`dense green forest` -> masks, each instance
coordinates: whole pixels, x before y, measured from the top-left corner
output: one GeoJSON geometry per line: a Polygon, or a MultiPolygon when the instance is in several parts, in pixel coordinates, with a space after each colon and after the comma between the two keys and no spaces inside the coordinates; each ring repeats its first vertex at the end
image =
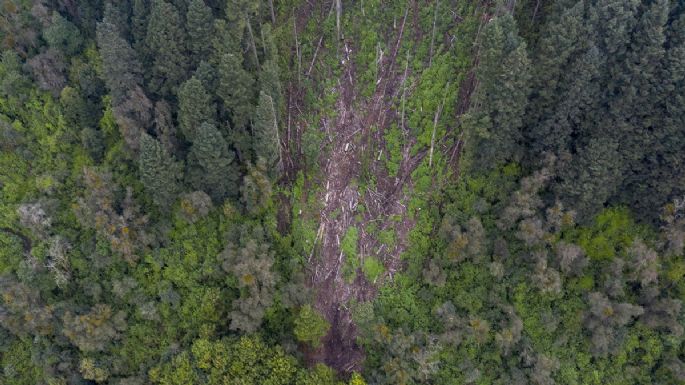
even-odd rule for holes
{"type": "Polygon", "coordinates": [[[0,0],[0,385],[163,385],[566,384],[685,385],[685,2],[675,0],[0,0]]]}

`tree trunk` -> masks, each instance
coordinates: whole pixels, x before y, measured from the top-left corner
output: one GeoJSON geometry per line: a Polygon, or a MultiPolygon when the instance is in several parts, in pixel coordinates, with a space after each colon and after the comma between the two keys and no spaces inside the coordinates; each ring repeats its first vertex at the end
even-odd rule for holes
{"type": "Polygon", "coordinates": [[[256,44],[249,17],[248,18],[245,14],[245,19],[251,41],[251,45],[255,60],[258,71],[260,69],[260,65],[258,55],[256,48],[256,44]]]}
{"type": "Polygon", "coordinates": [[[275,12],[274,11],[273,0],[269,0],[268,2],[269,4],[271,16],[272,24],[275,24],[276,22],[275,12]]]}
{"type": "Polygon", "coordinates": [[[341,30],[341,24],[342,4],[342,0],[336,0],[336,16],[337,36],[339,41],[342,37],[341,30]]]}

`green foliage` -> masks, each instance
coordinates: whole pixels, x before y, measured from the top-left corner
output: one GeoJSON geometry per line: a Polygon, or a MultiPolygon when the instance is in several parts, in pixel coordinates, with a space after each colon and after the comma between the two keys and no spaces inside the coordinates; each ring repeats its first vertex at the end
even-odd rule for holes
{"type": "Polygon", "coordinates": [[[306,304],[301,308],[297,317],[294,322],[294,327],[293,331],[298,341],[309,344],[314,348],[318,348],[321,344],[321,340],[328,332],[330,325],[319,313],[308,304],[306,304]]]}
{"type": "Polygon", "coordinates": [[[146,134],[141,135],[140,154],[139,160],[141,180],[145,187],[148,193],[156,204],[162,208],[169,208],[174,202],[179,189],[178,182],[181,170],[181,166],[175,161],[172,156],[165,151],[157,140],[146,134]]]}
{"type": "Polygon", "coordinates": [[[471,148],[474,168],[485,169],[509,161],[519,161],[522,156],[521,143],[523,118],[530,86],[529,60],[525,44],[518,35],[516,24],[512,16],[508,13],[490,20],[484,28],[481,46],[482,51],[477,75],[481,83],[475,97],[478,108],[467,116],[466,121],[468,134],[476,142],[471,148]]]}
{"type": "Polygon", "coordinates": [[[234,160],[234,153],[228,149],[228,145],[219,132],[212,124],[204,122],[199,126],[188,159],[186,178],[191,186],[196,189],[205,191],[215,202],[220,203],[227,197],[238,195],[237,186],[238,172],[233,164],[234,160]]]}
{"type": "Polygon", "coordinates": [[[146,39],[146,45],[150,50],[153,59],[150,88],[162,95],[167,96],[175,94],[178,87],[185,78],[188,67],[188,60],[186,56],[187,39],[181,17],[176,6],[164,0],[152,0],[146,39]]]}
{"type": "Polygon", "coordinates": [[[679,384],[685,381],[683,314],[685,285],[683,201],[675,200],[661,212],[658,207],[684,192],[683,88],[685,84],[685,9],[677,1],[427,2],[365,0],[341,2],[339,32],[336,5],[302,1],[133,0],[96,2],[5,0],[0,11],[0,383],[15,384],[322,384],[363,383],[386,384],[679,384]],[[321,220],[347,220],[349,212],[334,206],[322,219],[324,164],[347,124],[356,131],[343,179],[361,194],[352,222],[339,237],[345,260],[322,286],[314,278],[332,240],[321,220]]]}
{"type": "Polygon", "coordinates": [[[58,12],[53,12],[52,19],[50,26],[43,31],[43,37],[50,47],[61,50],[65,55],[72,55],[78,52],[83,42],[78,28],[59,14],[58,12]]]}
{"type": "Polygon", "coordinates": [[[628,210],[624,208],[616,208],[605,210],[596,217],[592,226],[581,228],[569,234],[569,239],[578,243],[589,257],[596,260],[610,260],[618,255],[622,255],[633,242],[637,238],[643,238],[649,236],[648,228],[636,224],[632,218],[628,210]]]}
{"type": "Polygon", "coordinates": [[[353,226],[348,228],[344,236],[341,241],[341,250],[345,255],[349,259],[355,259],[358,257],[357,252],[357,248],[359,233],[358,229],[353,226]]]}
{"type": "Polygon", "coordinates": [[[301,384],[296,380],[307,372],[303,369],[298,367],[293,357],[284,353],[279,347],[271,347],[265,344],[258,336],[246,336],[239,339],[226,339],[219,341],[213,341],[205,339],[194,340],[190,351],[185,351],[177,355],[168,363],[153,368],[150,372],[150,377],[153,382],[165,385],[184,384],[197,384],[204,383],[212,385],[224,384],[229,378],[231,382],[246,384],[267,384],[274,385],[301,384]]]}
{"type": "Polygon", "coordinates": [[[3,383],[9,385],[29,385],[39,383],[43,377],[43,373],[40,367],[33,362],[31,356],[31,345],[29,341],[24,341],[17,339],[8,344],[7,349],[0,353],[0,362],[4,370],[0,377],[3,383]]]}
{"type": "Polygon", "coordinates": [[[254,78],[246,71],[242,68],[242,57],[232,53],[227,53],[220,57],[217,69],[219,83],[217,89],[217,95],[222,100],[225,107],[231,114],[232,125],[234,129],[242,129],[246,127],[251,118],[253,112],[256,93],[254,91],[254,78]]]}
{"type": "Polygon", "coordinates": [[[243,183],[241,187],[241,199],[248,213],[254,216],[266,213],[272,206],[272,183],[268,176],[267,172],[268,168],[263,160],[259,160],[255,166],[248,165],[248,172],[243,179],[243,183]]]}
{"type": "Polygon", "coordinates": [[[254,150],[257,157],[264,160],[268,169],[273,170],[271,173],[272,177],[278,176],[278,171],[282,166],[280,161],[281,155],[280,156],[281,148],[279,130],[277,120],[277,106],[275,100],[269,95],[264,92],[260,92],[259,99],[256,109],[253,128],[254,132],[254,150]]]}
{"type": "Polygon", "coordinates": [[[22,246],[23,246],[20,238],[14,234],[3,231],[4,232],[0,232],[0,274],[7,274],[13,272],[19,265],[22,259],[23,250],[22,246]]]}
{"type": "Polygon", "coordinates": [[[213,103],[211,97],[205,89],[200,79],[194,76],[181,85],[178,93],[179,107],[179,115],[178,119],[181,130],[186,139],[191,142],[195,141],[201,125],[204,123],[215,124],[216,108],[213,103]]]}
{"type": "Polygon", "coordinates": [[[191,52],[191,62],[198,63],[209,54],[211,46],[211,41],[214,36],[213,31],[213,27],[214,21],[211,9],[205,5],[204,0],[193,0],[189,2],[186,17],[186,28],[188,35],[188,47],[191,52]]]}
{"type": "Polygon", "coordinates": [[[367,280],[375,283],[378,277],[384,273],[385,269],[382,263],[376,258],[371,256],[368,256],[364,259],[362,267],[362,271],[367,280]]]}

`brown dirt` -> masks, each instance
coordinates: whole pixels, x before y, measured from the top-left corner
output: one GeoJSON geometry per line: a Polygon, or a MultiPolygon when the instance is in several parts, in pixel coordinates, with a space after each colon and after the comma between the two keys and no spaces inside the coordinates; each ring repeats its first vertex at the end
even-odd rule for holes
{"type": "Polygon", "coordinates": [[[392,178],[386,173],[380,154],[368,154],[373,149],[383,149],[383,130],[398,117],[394,109],[400,87],[407,74],[395,68],[397,54],[407,20],[405,16],[391,46],[393,51],[383,59],[375,91],[371,97],[362,100],[358,97],[354,63],[354,47],[350,41],[341,41],[340,56],[343,60],[343,70],[335,90],[338,95],[335,118],[324,118],[321,124],[330,135],[331,140],[330,151],[320,165],[322,172],[320,199],[322,204],[317,241],[319,253],[310,260],[310,284],[317,291],[316,307],[331,324],[330,332],[324,337],[322,347],[308,353],[311,362],[323,362],[343,373],[360,370],[364,357],[363,351],[356,343],[357,332],[348,306],[351,301],[369,301],[375,296],[378,287],[402,269],[400,255],[406,246],[407,235],[413,226],[413,222],[407,215],[406,205],[408,192],[411,188],[410,174],[419,163],[424,153],[410,157],[409,152],[412,142],[403,150],[405,156],[397,176],[392,178]],[[385,273],[374,282],[369,282],[359,270],[353,282],[347,282],[341,273],[346,262],[340,246],[342,239],[352,225],[359,229],[358,258],[376,257],[385,265],[385,273]],[[376,180],[376,188],[360,191],[356,183],[360,177],[363,154],[371,159],[369,167],[376,180]],[[367,232],[367,226],[373,222],[379,230],[393,229],[398,242],[391,248],[381,245],[374,234],[367,232]],[[366,208],[361,216],[357,209],[361,203],[366,208]]]}
{"type": "MultiPolygon", "coordinates": [[[[334,91],[338,96],[335,116],[322,118],[320,124],[327,137],[329,152],[320,159],[318,178],[313,178],[318,186],[320,207],[316,247],[308,262],[309,283],[316,292],[315,306],[331,324],[330,332],[324,337],[320,348],[305,352],[310,362],[323,362],[342,373],[361,370],[365,352],[356,344],[357,331],[348,305],[354,301],[361,302],[373,300],[380,286],[391,280],[404,267],[400,257],[406,248],[408,235],[415,223],[408,214],[407,205],[413,186],[411,175],[426,154],[426,149],[411,156],[411,149],[415,143],[408,132],[404,132],[405,140],[402,159],[397,176],[388,175],[385,165],[386,152],[384,138],[385,129],[392,123],[400,120],[396,105],[404,88],[410,94],[412,85],[405,83],[409,75],[403,65],[398,65],[397,56],[402,38],[421,39],[424,34],[413,20],[417,17],[419,4],[415,0],[408,7],[396,30],[387,31],[389,53],[383,57],[374,93],[370,97],[362,98],[358,91],[363,85],[356,84],[354,60],[355,48],[351,41],[341,41],[338,45],[338,57],[342,59],[342,71],[334,91]],[[350,283],[342,276],[346,258],[341,249],[341,242],[351,225],[359,229],[358,256],[361,264],[365,258],[374,257],[383,262],[386,271],[374,282],[369,282],[360,270],[350,283]],[[393,230],[396,242],[391,246],[382,244],[370,230],[371,223],[377,230],[393,230]],[[363,171],[372,174],[375,181],[374,187],[363,187],[362,191],[357,185],[363,171]],[[362,170],[363,161],[368,169],[362,170]]],[[[298,169],[302,170],[300,140],[305,129],[317,129],[308,125],[302,90],[292,82],[288,87],[288,125],[284,148],[287,153],[285,180],[293,180],[298,169]]],[[[296,17],[295,28],[302,28],[308,17],[324,18],[331,9],[324,5],[315,6],[309,0],[296,17]]],[[[475,78],[471,73],[460,99],[459,112],[466,109],[471,91],[475,85],[475,78]]],[[[457,164],[462,143],[460,139],[453,147],[443,149],[457,164]]],[[[302,71],[306,73],[310,63],[303,63],[302,71]]],[[[319,39],[305,44],[321,44],[319,39]]],[[[318,62],[325,53],[319,52],[318,62]]],[[[305,76],[324,76],[316,73],[305,76]]]]}

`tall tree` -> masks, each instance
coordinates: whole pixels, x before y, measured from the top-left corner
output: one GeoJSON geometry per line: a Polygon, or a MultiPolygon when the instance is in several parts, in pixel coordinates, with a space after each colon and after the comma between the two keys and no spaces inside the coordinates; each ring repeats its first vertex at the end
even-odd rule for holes
{"type": "Polygon", "coordinates": [[[559,195],[575,209],[580,219],[585,221],[604,207],[604,203],[614,194],[619,187],[622,179],[621,172],[622,166],[617,139],[609,137],[602,137],[591,139],[587,145],[578,149],[578,154],[574,155],[575,161],[566,163],[566,167],[561,169],[562,180],[556,187],[559,195]]]}
{"type": "Polygon", "coordinates": [[[119,104],[125,96],[126,91],[134,88],[142,83],[142,77],[143,69],[139,62],[135,52],[124,38],[120,35],[118,27],[106,19],[97,25],[97,40],[98,46],[102,60],[104,80],[111,93],[114,104],[119,104]]]}
{"type": "Polygon", "coordinates": [[[191,0],[188,6],[188,10],[186,16],[186,29],[188,33],[188,47],[191,53],[191,62],[195,68],[200,61],[207,58],[211,48],[211,41],[214,36],[213,30],[214,24],[213,16],[210,8],[205,5],[204,0],[191,0]]]}
{"type": "MultiPolygon", "coordinates": [[[[558,14],[551,14],[549,20],[542,28],[541,37],[533,51],[535,74],[531,79],[532,91],[525,122],[527,127],[525,135],[530,147],[531,156],[538,158],[539,154],[546,151],[558,153],[568,147],[572,128],[562,111],[557,111],[558,107],[575,101],[567,98],[565,94],[573,92],[564,80],[571,80],[578,84],[578,91],[583,91],[585,87],[592,87],[593,83],[585,83],[585,79],[580,80],[571,75],[563,76],[574,66],[568,62],[574,61],[602,59],[599,55],[595,57],[582,54],[586,42],[593,40],[580,37],[593,36],[594,23],[591,18],[586,17],[586,2],[581,0],[568,9],[561,8],[558,14]]],[[[584,77],[592,76],[590,68],[584,68],[576,72],[583,72],[584,77]]]]}
{"type": "Polygon", "coordinates": [[[139,146],[141,130],[150,125],[152,116],[151,112],[152,104],[145,94],[141,86],[142,82],[142,69],[135,52],[120,34],[118,28],[106,19],[97,25],[97,41],[102,59],[103,71],[103,77],[112,97],[112,106],[114,114],[125,141],[129,148],[136,152],[139,146]]]}
{"type": "Polygon", "coordinates": [[[621,78],[621,96],[610,108],[617,121],[618,134],[625,139],[620,142],[620,150],[626,164],[625,182],[620,190],[618,200],[635,207],[644,197],[653,205],[652,213],[656,215],[657,209],[668,201],[668,197],[649,192],[645,182],[650,183],[648,175],[655,168],[659,168],[655,161],[659,157],[660,143],[663,138],[659,138],[658,132],[664,124],[663,119],[669,113],[663,109],[663,99],[670,97],[664,91],[664,81],[668,81],[664,75],[664,70],[666,51],[664,46],[666,38],[665,32],[668,19],[669,1],[661,0],[652,3],[645,7],[631,39],[621,78]],[[658,202],[649,198],[658,198],[658,202]]]}
{"type": "Polygon", "coordinates": [[[258,159],[263,159],[268,169],[273,170],[270,175],[274,178],[281,166],[280,157],[280,139],[277,118],[275,101],[271,96],[262,91],[259,97],[259,102],[256,109],[253,127],[253,148],[258,159]]]}
{"type": "Polygon", "coordinates": [[[277,114],[280,113],[283,101],[282,100],[282,86],[280,80],[279,68],[276,59],[270,59],[265,61],[259,74],[260,89],[274,100],[274,104],[277,114]]]}
{"type": "MultiPolygon", "coordinates": [[[[146,45],[146,39],[148,22],[150,7],[150,0],[133,0],[132,6],[131,25],[131,31],[133,43],[133,47],[138,53],[141,58],[147,59],[148,51],[146,45]]],[[[143,60],[145,61],[147,64],[147,60],[143,60]]]]}
{"type": "Polygon", "coordinates": [[[82,46],[83,40],[78,29],[75,25],[64,18],[58,12],[54,12],[52,18],[52,23],[43,32],[43,36],[47,43],[53,48],[58,49],[66,55],[70,56],[76,54],[82,46]]]}
{"type": "Polygon", "coordinates": [[[242,66],[242,57],[230,53],[222,55],[217,69],[219,81],[217,89],[217,94],[223,101],[224,106],[230,113],[232,123],[234,128],[239,129],[245,128],[249,123],[254,107],[255,92],[254,91],[254,79],[242,66]]]}
{"type": "Polygon", "coordinates": [[[150,50],[153,59],[152,68],[152,77],[150,81],[151,89],[163,96],[172,96],[185,78],[188,67],[188,60],[186,56],[186,36],[183,26],[183,22],[175,6],[163,0],[152,0],[146,39],[146,43],[150,50]]]}
{"type": "Polygon", "coordinates": [[[139,165],[141,180],[153,202],[161,208],[167,208],[173,204],[180,189],[178,181],[181,171],[181,167],[170,154],[168,154],[159,142],[147,134],[141,134],[139,165]]]}
{"type": "Polygon", "coordinates": [[[638,209],[641,214],[655,219],[658,214],[657,208],[677,197],[682,197],[685,192],[685,161],[682,155],[685,150],[685,96],[682,91],[685,86],[685,36],[681,33],[685,27],[685,13],[681,15],[669,23],[664,44],[666,50],[658,79],[658,105],[656,110],[651,109],[651,127],[644,128],[652,136],[649,144],[645,146],[645,155],[637,163],[641,168],[641,172],[629,175],[628,183],[621,200],[638,209]]]}
{"type": "Polygon", "coordinates": [[[162,100],[155,103],[154,114],[155,115],[154,122],[154,129],[156,136],[160,141],[163,146],[168,153],[173,154],[177,151],[178,145],[177,131],[172,118],[172,114],[170,105],[166,101],[162,100]]]}
{"type": "Polygon", "coordinates": [[[181,85],[178,93],[179,107],[178,118],[181,131],[188,141],[194,141],[196,136],[196,132],[203,123],[207,123],[214,124],[216,120],[216,107],[212,101],[211,95],[209,95],[203,86],[202,82],[194,76],[181,85]]]}
{"type": "Polygon", "coordinates": [[[234,153],[229,151],[227,143],[214,125],[206,122],[198,126],[188,159],[188,166],[185,177],[193,188],[206,192],[215,202],[220,203],[227,197],[238,195],[238,187],[237,183],[239,175],[238,171],[233,163],[234,159],[234,153]]]}
{"type": "Polygon", "coordinates": [[[529,69],[530,63],[527,55],[525,43],[519,37],[514,19],[509,13],[489,21],[484,31],[481,52],[481,62],[477,73],[480,84],[476,97],[476,111],[471,114],[469,122],[472,140],[473,167],[487,169],[497,164],[510,160],[520,160],[522,153],[521,143],[522,139],[521,127],[529,90],[529,69]]]}

